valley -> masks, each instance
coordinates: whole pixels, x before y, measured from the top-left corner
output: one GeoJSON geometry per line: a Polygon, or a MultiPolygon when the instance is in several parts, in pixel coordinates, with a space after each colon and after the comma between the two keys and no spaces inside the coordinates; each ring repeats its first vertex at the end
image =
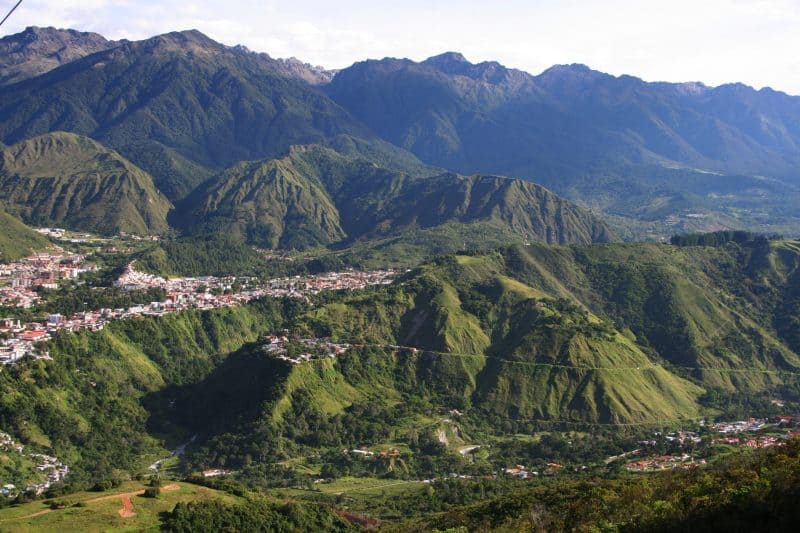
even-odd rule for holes
{"type": "MultiPolygon", "coordinates": [[[[598,71],[581,64],[555,64],[536,75],[489,60],[473,63],[459,53],[366,59],[331,69],[222,42],[191,28],[137,39],[129,30],[111,35],[31,26],[0,38],[0,526],[1,531],[675,531],[790,530],[796,522],[800,466],[800,96],[748,85],[658,82],[598,71]]],[[[279,43],[286,33],[268,34],[264,43],[279,43]]]]}
{"type": "MultiPolygon", "coordinates": [[[[7,400],[0,412],[13,434],[70,461],[70,479],[101,480],[122,468],[148,475],[152,461],[167,456],[167,446],[189,443],[155,472],[168,477],[218,470],[224,478],[268,494],[287,490],[300,500],[317,498],[361,512],[376,513],[374,494],[397,490],[410,500],[427,486],[480,483],[580,478],[603,472],[651,472],[704,464],[739,448],[782,446],[791,433],[776,424],[790,424],[798,402],[798,366],[792,327],[770,317],[794,298],[786,288],[800,262],[796,242],[762,240],[743,234],[714,236],[715,247],[693,245],[690,237],[671,245],[623,244],[559,247],[533,245],[445,256],[403,273],[330,274],[273,280],[236,307],[195,302],[173,312],[129,312],[96,331],[61,331],[45,344],[50,360],[20,360],[0,374],[7,400]],[[770,423],[729,425],[710,421],[736,415],[769,417],[770,423]],[[717,279],[713,287],[686,289],[684,279],[717,279]],[[112,456],[101,450],[119,438],[137,445],[118,448],[112,456]],[[110,403],[127,406],[114,415],[90,406],[110,403]],[[104,474],[94,466],[101,456],[118,466],[104,474]],[[95,431],[108,425],[129,428],[117,436],[95,431]],[[741,347],[757,342],[770,348],[749,354],[741,347]],[[54,401],[51,386],[68,392],[54,401]],[[736,343],[735,360],[726,343],[736,343]],[[605,461],[627,453],[626,460],[605,461]],[[725,399],[735,390],[737,402],[725,399]]],[[[200,283],[213,292],[216,278],[167,281],[128,267],[116,282],[130,291],[160,289],[195,296],[200,283]]],[[[236,279],[219,280],[228,288],[236,279]]],[[[238,280],[245,289],[254,280],[238,280]]]]}

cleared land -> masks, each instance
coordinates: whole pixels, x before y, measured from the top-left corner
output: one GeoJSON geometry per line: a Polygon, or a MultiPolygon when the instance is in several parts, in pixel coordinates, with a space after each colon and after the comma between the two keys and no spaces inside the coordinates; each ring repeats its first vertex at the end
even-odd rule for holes
{"type": "Polygon", "coordinates": [[[64,504],[64,508],[52,509],[41,500],[0,510],[0,528],[3,532],[44,531],[70,532],[75,531],[104,531],[112,529],[119,531],[138,531],[157,530],[160,522],[159,513],[172,510],[177,503],[201,500],[218,499],[227,502],[234,502],[238,498],[222,492],[189,483],[171,484],[162,487],[159,498],[143,498],[145,484],[141,482],[127,482],[112,492],[100,496],[95,492],[81,492],[58,499],[57,501],[64,504]]]}

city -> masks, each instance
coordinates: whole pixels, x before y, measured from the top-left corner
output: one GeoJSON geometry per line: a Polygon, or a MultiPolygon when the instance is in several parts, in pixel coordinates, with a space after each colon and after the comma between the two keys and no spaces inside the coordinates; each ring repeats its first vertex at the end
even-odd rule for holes
{"type": "MultiPolygon", "coordinates": [[[[203,310],[240,305],[255,299],[264,297],[305,299],[322,291],[339,291],[360,289],[368,286],[390,284],[397,273],[393,270],[350,271],[270,279],[264,282],[250,277],[219,277],[209,276],[168,279],[138,271],[132,261],[113,284],[126,291],[158,288],[165,290],[166,300],[118,309],[101,309],[77,313],[69,317],[56,313],[48,313],[47,320],[24,323],[14,318],[0,318],[0,365],[13,364],[26,357],[37,358],[49,358],[49,353],[40,345],[58,332],[72,332],[82,330],[99,331],[110,321],[146,316],[158,316],[190,309],[203,310]]],[[[0,288],[0,306],[29,308],[41,299],[33,289],[38,287],[55,288],[60,280],[75,280],[81,273],[96,270],[96,266],[85,263],[85,255],[66,253],[62,248],[55,248],[52,252],[37,254],[10,265],[0,265],[0,283],[8,286],[0,288]]]]}

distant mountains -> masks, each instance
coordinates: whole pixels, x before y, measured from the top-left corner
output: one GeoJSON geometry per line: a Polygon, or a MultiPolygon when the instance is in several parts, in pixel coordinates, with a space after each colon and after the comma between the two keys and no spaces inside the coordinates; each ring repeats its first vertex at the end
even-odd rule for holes
{"type": "Polygon", "coordinates": [[[65,226],[103,234],[123,232],[143,234],[161,233],[167,230],[166,216],[172,205],[155,187],[151,176],[115,152],[88,138],[69,133],[55,131],[11,146],[0,152],[0,205],[31,224],[65,226]]]}
{"type": "Polygon", "coordinates": [[[630,165],[682,166],[726,173],[767,173],[800,180],[800,99],[768,89],[758,91],[740,84],[710,88],[700,84],[647,83],[630,76],[613,77],[580,65],[553,66],[538,77],[491,62],[472,65],[461,54],[447,53],[419,63],[395,59],[361,62],[339,72],[325,91],[386,139],[408,149],[426,161],[449,168],[500,172],[549,180],[586,171],[601,172],[630,165]]]}
{"type": "MultiPolygon", "coordinates": [[[[615,77],[578,65],[559,65],[535,76],[491,62],[471,64],[459,54],[447,53],[419,63],[398,59],[360,62],[340,72],[324,91],[385,139],[407,149],[429,163],[464,172],[490,172],[532,179],[570,197],[628,217],[662,218],[650,205],[671,201],[678,212],[687,205],[705,207],[736,216],[730,204],[749,209],[754,193],[768,204],[789,193],[796,200],[800,174],[800,98],[767,89],[758,91],[740,84],[712,88],[699,84],[648,83],[630,76],[615,77]],[[619,201],[622,191],[635,205],[619,201]],[[727,196],[723,203],[714,196],[727,196]]],[[[753,224],[753,218],[738,223],[753,224]]]]}
{"type": "MultiPolygon", "coordinates": [[[[613,77],[579,65],[556,66],[536,76],[492,62],[473,64],[457,53],[447,53],[419,62],[391,58],[361,62],[337,72],[217,43],[197,31],[175,32],[136,42],[111,42],[97,35],[65,30],[32,28],[1,40],[0,63],[9,74],[0,90],[0,141],[8,145],[58,130],[87,136],[114,150],[151,175],[156,187],[172,202],[202,214],[204,224],[221,216],[225,209],[198,207],[202,190],[209,192],[228,169],[252,161],[281,160],[293,146],[321,145],[372,161],[390,170],[437,177],[449,170],[462,175],[512,176],[540,183],[557,193],[608,216],[621,236],[658,238],[682,230],[744,227],[794,234],[800,229],[800,98],[767,89],[759,91],[739,84],[712,88],[699,84],[648,83],[629,76],[613,77]],[[353,153],[353,146],[336,146],[347,138],[373,154],[353,153]]],[[[332,222],[314,242],[340,242],[347,232],[332,222]]],[[[265,235],[253,241],[280,242],[283,236],[265,235]]]]}

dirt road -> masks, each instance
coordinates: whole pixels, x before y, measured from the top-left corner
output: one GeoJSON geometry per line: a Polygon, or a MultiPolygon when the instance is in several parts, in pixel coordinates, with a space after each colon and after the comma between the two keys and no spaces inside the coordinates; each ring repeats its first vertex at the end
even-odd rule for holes
{"type": "MultiPolygon", "coordinates": [[[[128,518],[137,515],[133,510],[133,503],[131,498],[135,496],[142,496],[146,490],[142,490],[124,493],[110,495],[84,500],[81,501],[86,504],[96,502],[105,501],[117,498],[121,498],[123,507],[118,511],[121,517],[128,518]]],[[[61,509],[45,509],[40,511],[26,515],[0,520],[0,522],[6,522],[29,519],[44,515],[61,509]]],[[[177,483],[161,487],[161,491],[172,491],[181,489],[177,483]]]]}

